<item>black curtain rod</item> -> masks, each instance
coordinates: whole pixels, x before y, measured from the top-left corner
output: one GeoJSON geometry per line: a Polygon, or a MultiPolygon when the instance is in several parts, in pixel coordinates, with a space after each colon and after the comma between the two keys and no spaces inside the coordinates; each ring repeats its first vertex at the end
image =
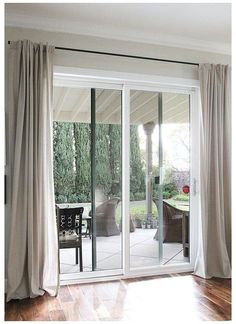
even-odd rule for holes
{"type": "MultiPolygon", "coordinates": [[[[164,59],[149,57],[133,55],[123,54],[113,53],[109,52],[105,52],[89,50],[84,49],[72,48],[63,47],[55,46],[55,49],[59,50],[70,51],[86,53],[101,55],[106,55],[119,57],[123,57],[137,59],[145,60],[156,61],[171,63],[181,64],[190,65],[199,66],[199,63],[188,62],[184,61],[172,60],[164,59]]],[[[8,41],[8,44],[12,43],[10,42],[12,41],[8,41]]]]}

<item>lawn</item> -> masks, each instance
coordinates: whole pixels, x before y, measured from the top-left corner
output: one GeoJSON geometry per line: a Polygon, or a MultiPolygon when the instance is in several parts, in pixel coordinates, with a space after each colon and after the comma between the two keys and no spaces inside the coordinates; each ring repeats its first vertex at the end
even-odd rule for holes
{"type": "MultiPolygon", "coordinates": [[[[130,214],[133,220],[136,220],[141,222],[146,220],[146,202],[147,201],[144,200],[140,201],[131,201],[130,204],[130,214]]],[[[185,196],[187,195],[177,195],[169,199],[165,199],[165,201],[177,208],[178,208],[182,210],[188,210],[189,208],[189,202],[188,197],[185,196]]],[[[118,224],[120,223],[121,213],[121,208],[122,206],[123,205],[119,204],[116,210],[116,220],[118,224]]],[[[153,218],[156,219],[158,218],[158,212],[155,204],[153,202],[153,207],[152,212],[153,214],[153,218]]]]}

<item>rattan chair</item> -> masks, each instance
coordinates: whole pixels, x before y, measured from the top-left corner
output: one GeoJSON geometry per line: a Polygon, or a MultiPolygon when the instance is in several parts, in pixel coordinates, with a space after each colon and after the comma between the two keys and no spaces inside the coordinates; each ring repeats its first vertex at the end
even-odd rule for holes
{"type": "MultiPolygon", "coordinates": [[[[184,211],[181,210],[175,207],[164,201],[163,202],[163,242],[173,242],[182,243],[182,220],[184,212],[184,211]]],[[[154,237],[154,239],[158,240],[159,238],[159,227],[158,227],[154,237]]],[[[158,199],[153,197],[153,201],[158,209],[158,199]]]]}
{"type": "MultiPolygon", "coordinates": [[[[115,219],[115,212],[119,202],[120,202],[120,198],[116,197],[114,197],[104,202],[97,207],[96,208],[96,236],[111,236],[120,235],[120,232],[115,219]]],[[[89,214],[90,216],[91,214],[91,210],[89,214]]]]}

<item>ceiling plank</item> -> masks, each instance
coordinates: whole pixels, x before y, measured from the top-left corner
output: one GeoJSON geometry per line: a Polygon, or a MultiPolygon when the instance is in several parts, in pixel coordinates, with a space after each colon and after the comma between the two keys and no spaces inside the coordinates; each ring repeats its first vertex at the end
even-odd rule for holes
{"type": "MultiPolygon", "coordinates": [[[[170,94],[170,96],[168,96],[168,98],[166,98],[167,96],[167,92],[166,94],[163,94],[163,105],[165,105],[170,102],[179,97],[179,94],[170,94]]],[[[169,95],[169,92],[168,94],[169,95]]]]}
{"type": "Polygon", "coordinates": [[[90,113],[86,112],[80,112],[78,116],[73,121],[71,117],[71,112],[69,111],[61,111],[61,112],[58,117],[55,121],[71,122],[86,123],[90,123],[90,113]]]}
{"type": "MultiPolygon", "coordinates": [[[[121,98],[117,98],[115,102],[116,103],[112,103],[111,108],[110,107],[109,111],[105,111],[102,115],[101,113],[101,119],[104,123],[108,123],[113,122],[116,124],[121,124],[121,98]],[[119,108],[120,110],[119,112],[117,112],[119,108]]],[[[138,91],[132,91],[130,96],[130,100],[134,99],[135,98],[139,95],[138,91]]]]}
{"type": "Polygon", "coordinates": [[[96,112],[102,112],[107,108],[105,107],[109,106],[116,97],[120,96],[121,92],[116,90],[112,91],[108,91],[104,89],[101,94],[100,94],[96,100],[96,112]]]}
{"type": "MultiPolygon", "coordinates": [[[[152,109],[149,105],[149,109],[145,109],[140,115],[136,115],[138,116],[132,120],[131,123],[138,124],[145,124],[146,122],[147,116],[151,116],[150,115],[156,118],[157,118],[158,114],[158,112],[157,108],[153,106],[152,109]]],[[[151,120],[152,119],[148,120],[151,121],[151,120]]]]}
{"type": "Polygon", "coordinates": [[[55,121],[58,117],[68,97],[70,92],[70,88],[64,88],[64,90],[61,94],[61,96],[60,96],[56,106],[55,107],[53,115],[54,115],[54,117],[55,121]]]}
{"type": "MultiPolygon", "coordinates": [[[[78,115],[82,113],[82,110],[86,107],[90,107],[89,100],[90,102],[90,92],[88,92],[88,93],[81,97],[80,101],[77,104],[77,109],[75,109],[75,106],[72,112],[71,110],[71,120],[74,121],[76,120],[78,115]]],[[[91,113],[89,109],[85,112],[91,116],[91,113]]]]}
{"type": "MultiPolygon", "coordinates": [[[[132,116],[137,110],[141,108],[155,98],[157,98],[158,94],[159,93],[155,93],[151,92],[149,93],[145,92],[147,93],[142,93],[142,95],[137,98],[132,102],[131,103],[131,119],[132,117],[132,116]]],[[[157,103],[158,105],[158,100],[157,103]]]]}
{"type": "Polygon", "coordinates": [[[185,109],[183,110],[178,111],[174,114],[169,114],[165,115],[164,113],[163,118],[163,122],[166,123],[171,123],[171,122],[173,123],[180,122],[180,120],[183,120],[184,116],[186,116],[185,118],[186,122],[189,122],[189,114],[187,110],[185,109]]]}
{"type": "Polygon", "coordinates": [[[151,111],[154,111],[158,116],[158,106],[157,97],[156,96],[151,99],[151,101],[150,99],[146,105],[142,105],[140,109],[135,111],[133,114],[131,114],[130,120],[135,123],[141,121],[142,117],[144,116],[151,111]]]}
{"type": "Polygon", "coordinates": [[[74,119],[77,115],[77,113],[81,111],[83,107],[83,103],[86,97],[90,96],[90,91],[87,90],[89,89],[81,89],[83,90],[78,90],[78,99],[76,100],[76,104],[74,104],[73,108],[70,110],[71,114],[71,118],[74,119]]]}
{"type": "Polygon", "coordinates": [[[178,107],[182,106],[186,107],[187,104],[188,106],[189,101],[190,100],[186,99],[182,101],[177,104],[172,106],[168,108],[165,108],[164,106],[163,113],[163,119],[168,118],[170,116],[172,116],[176,114],[175,112],[178,107]]]}
{"type": "Polygon", "coordinates": [[[112,122],[112,115],[114,115],[120,108],[120,112],[119,113],[121,117],[121,97],[118,97],[112,104],[110,109],[109,110],[105,110],[103,113],[103,121],[105,122],[109,122],[111,120],[112,122]]]}

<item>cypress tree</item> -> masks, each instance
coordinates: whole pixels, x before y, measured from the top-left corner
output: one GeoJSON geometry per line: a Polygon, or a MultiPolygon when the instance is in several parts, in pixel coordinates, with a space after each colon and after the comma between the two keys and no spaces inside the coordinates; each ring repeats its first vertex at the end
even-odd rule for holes
{"type": "Polygon", "coordinates": [[[145,173],[143,169],[143,164],[141,158],[141,153],[139,141],[138,130],[138,126],[136,125],[131,125],[130,128],[130,169],[131,167],[130,176],[130,193],[131,199],[135,199],[135,195],[138,199],[144,199],[145,195],[145,173]],[[140,197],[137,197],[139,195],[140,197]]]}
{"type": "Polygon", "coordinates": [[[110,162],[109,147],[110,143],[109,132],[109,125],[103,124],[96,124],[96,133],[95,164],[96,164],[95,168],[96,176],[96,189],[100,190],[106,197],[110,194],[111,190],[112,178],[110,166],[110,162]]]}
{"type": "Polygon", "coordinates": [[[109,144],[110,166],[112,182],[110,195],[111,194],[113,196],[117,196],[121,197],[121,162],[122,164],[121,157],[121,140],[122,142],[121,135],[121,125],[110,124],[109,127],[109,140],[110,138],[109,144]]]}
{"type": "Polygon", "coordinates": [[[74,123],[74,132],[75,154],[75,166],[76,170],[75,185],[75,191],[77,196],[78,202],[87,202],[91,201],[91,156],[90,152],[91,148],[91,129],[90,124],[84,123],[74,123]]]}
{"type": "MultiPolygon", "coordinates": [[[[53,138],[54,160],[54,180],[56,203],[69,202],[91,202],[91,128],[90,124],[78,123],[54,122],[53,129],[54,134],[53,138]]],[[[96,188],[101,190],[105,196],[121,196],[121,129],[121,125],[116,125],[96,124],[96,129],[95,158],[96,164],[95,168],[96,184],[96,188]]],[[[141,152],[139,144],[138,126],[130,125],[130,165],[131,169],[130,176],[130,189],[131,199],[144,199],[145,195],[145,173],[141,157],[141,152]]]]}
{"type": "Polygon", "coordinates": [[[73,124],[64,122],[53,122],[53,132],[54,134],[53,139],[54,161],[54,177],[55,197],[57,203],[62,203],[67,201],[70,202],[74,191],[75,172],[74,167],[74,159],[73,136],[73,124]]]}

